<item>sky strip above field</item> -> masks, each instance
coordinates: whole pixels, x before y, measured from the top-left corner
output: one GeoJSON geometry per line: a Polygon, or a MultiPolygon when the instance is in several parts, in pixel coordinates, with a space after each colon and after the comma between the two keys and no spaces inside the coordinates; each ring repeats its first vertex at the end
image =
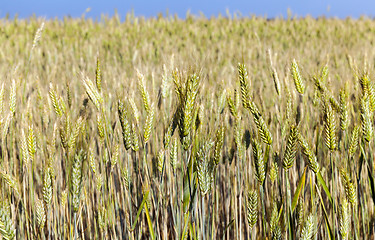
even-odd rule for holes
{"type": "Polygon", "coordinates": [[[231,13],[240,13],[244,16],[254,15],[272,18],[283,16],[287,18],[289,10],[293,15],[302,16],[310,15],[314,17],[323,16],[345,18],[349,16],[357,18],[363,15],[373,17],[375,12],[375,1],[365,0],[352,1],[350,0],[334,0],[300,1],[296,0],[288,1],[273,0],[269,1],[253,1],[236,0],[230,1],[218,0],[200,1],[196,0],[188,1],[174,1],[170,0],[160,1],[126,1],[112,0],[102,1],[98,0],[88,1],[75,1],[71,0],[57,1],[35,0],[36,1],[20,0],[14,1],[3,1],[0,10],[0,17],[4,17],[8,14],[13,18],[17,13],[20,18],[26,18],[34,14],[38,17],[54,18],[56,17],[61,18],[64,16],[81,17],[84,13],[86,17],[99,18],[103,14],[112,16],[116,9],[122,18],[129,12],[133,10],[136,16],[144,16],[148,17],[155,16],[159,13],[177,14],[181,18],[185,17],[188,11],[196,15],[203,14],[208,17],[220,14],[227,15],[227,10],[231,13]],[[90,8],[89,12],[85,11],[90,8]]]}

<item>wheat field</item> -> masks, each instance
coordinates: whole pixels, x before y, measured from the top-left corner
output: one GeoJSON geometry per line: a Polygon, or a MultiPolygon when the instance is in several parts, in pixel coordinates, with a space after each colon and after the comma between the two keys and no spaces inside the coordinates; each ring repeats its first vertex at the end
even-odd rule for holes
{"type": "Polygon", "coordinates": [[[365,17],[359,19],[307,18],[268,19],[257,17],[221,16],[210,18],[187,15],[186,20],[175,16],[144,18],[127,14],[123,22],[118,15],[97,19],[69,18],[49,20],[33,17],[26,19],[0,19],[0,186],[0,239],[368,239],[375,236],[374,124],[375,98],[374,68],[375,64],[375,21],[365,17]]]}

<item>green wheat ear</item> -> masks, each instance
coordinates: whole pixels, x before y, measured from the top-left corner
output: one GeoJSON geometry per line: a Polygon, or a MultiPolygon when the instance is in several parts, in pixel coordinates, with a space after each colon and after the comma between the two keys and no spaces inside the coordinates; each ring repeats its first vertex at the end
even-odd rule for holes
{"type": "Polygon", "coordinates": [[[137,69],[138,83],[138,88],[141,94],[142,99],[144,107],[147,113],[151,112],[150,111],[151,106],[151,102],[149,94],[146,88],[144,75],[138,70],[137,69]]]}
{"type": "Polygon", "coordinates": [[[10,240],[15,239],[16,235],[16,230],[14,226],[14,224],[11,218],[10,209],[10,208],[9,204],[5,203],[2,203],[0,207],[0,233],[3,239],[6,240],[10,240]]]}
{"type": "Polygon", "coordinates": [[[350,178],[345,168],[342,168],[340,171],[341,176],[344,187],[347,200],[354,206],[357,202],[356,190],[355,186],[353,182],[350,178]]]}
{"type": "Polygon", "coordinates": [[[222,149],[224,141],[224,126],[221,126],[216,132],[216,137],[214,149],[214,157],[213,157],[215,165],[218,165],[222,157],[222,149]]]}
{"type": "Polygon", "coordinates": [[[46,208],[49,209],[52,201],[53,190],[52,185],[52,169],[51,169],[48,167],[47,167],[44,172],[43,181],[43,198],[46,208]]]}
{"type": "Polygon", "coordinates": [[[324,121],[325,125],[324,131],[325,135],[325,143],[327,147],[330,151],[332,151],[336,150],[337,145],[336,134],[336,129],[335,116],[330,104],[326,104],[325,109],[325,117],[324,121]]]}
{"type": "Polygon", "coordinates": [[[75,155],[72,166],[71,181],[71,186],[72,202],[73,210],[74,212],[78,212],[80,204],[81,197],[82,181],[82,164],[84,160],[85,156],[85,154],[83,150],[81,150],[75,155]]]}
{"type": "Polygon", "coordinates": [[[247,220],[250,227],[251,229],[256,224],[258,217],[258,195],[256,191],[255,190],[252,190],[248,191],[246,204],[247,212],[247,220]]]}
{"type": "Polygon", "coordinates": [[[144,144],[145,144],[149,141],[151,134],[152,128],[153,130],[154,113],[154,107],[153,103],[150,107],[148,114],[147,114],[145,123],[144,128],[144,144]]]}
{"type": "Polygon", "coordinates": [[[123,142],[126,150],[130,149],[132,146],[132,136],[130,124],[127,118],[127,113],[123,102],[119,100],[118,103],[118,114],[121,126],[123,139],[123,142]]]}
{"type": "Polygon", "coordinates": [[[359,142],[359,138],[360,128],[359,126],[355,126],[352,131],[352,135],[350,139],[349,150],[349,156],[352,157],[354,155],[358,148],[359,142]]]}
{"type": "Polygon", "coordinates": [[[259,185],[262,185],[265,179],[265,174],[266,176],[265,169],[265,165],[263,153],[261,146],[254,140],[252,141],[253,159],[254,157],[255,173],[256,177],[259,183],[259,185]]]}
{"type": "Polygon", "coordinates": [[[249,108],[250,100],[249,88],[248,83],[248,74],[246,68],[244,64],[238,63],[238,70],[240,86],[241,89],[242,101],[244,108],[249,108]]]}
{"type": "Polygon", "coordinates": [[[298,138],[298,130],[296,126],[292,125],[293,126],[290,126],[289,136],[287,142],[286,148],[284,156],[283,165],[284,169],[287,170],[291,168],[292,167],[296,157],[297,148],[298,138]]]}
{"type": "Polygon", "coordinates": [[[209,141],[207,141],[207,142],[203,144],[199,151],[198,150],[196,158],[197,164],[197,168],[198,178],[199,188],[202,195],[203,195],[207,194],[210,189],[213,182],[213,177],[214,171],[213,167],[212,162],[209,161],[209,152],[212,146],[213,146],[213,142],[209,141]]]}
{"type": "Polygon", "coordinates": [[[96,80],[96,86],[99,92],[103,91],[102,90],[102,86],[101,84],[102,80],[100,66],[100,62],[99,57],[97,57],[96,72],[95,70],[96,80]]]}
{"type": "Polygon", "coordinates": [[[374,132],[373,134],[374,129],[373,131],[372,115],[369,108],[369,101],[368,97],[362,97],[360,107],[362,130],[363,139],[368,142],[370,142],[372,139],[374,132]]]}
{"type": "Polygon", "coordinates": [[[301,235],[300,239],[303,240],[312,240],[316,232],[316,221],[315,216],[311,213],[308,217],[305,223],[305,225],[301,232],[301,235]]]}
{"type": "Polygon", "coordinates": [[[36,201],[36,216],[38,228],[41,230],[44,228],[46,221],[46,214],[44,206],[43,201],[42,201],[37,198],[36,201]]]}
{"type": "Polygon", "coordinates": [[[291,67],[291,71],[292,75],[295,85],[296,89],[300,94],[304,94],[305,88],[301,75],[299,69],[298,65],[295,59],[293,59],[291,67]]]}
{"type": "Polygon", "coordinates": [[[350,214],[348,204],[348,202],[346,198],[343,198],[340,208],[339,215],[339,229],[341,237],[343,240],[347,240],[349,238],[350,224],[350,214]]]}
{"type": "Polygon", "coordinates": [[[278,230],[277,230],[279,223],[278,213],[278,209],[276,201],[274,201],[271,215],[269,225],[270,225],[270,229],[271,235],[273,240],[274,237],[272,236],[277,235],[278,230]]]}
{"type": "Polygon", "coordinates": [[[348,94],[346,90],[346,88],[344,88],[340,90],[339,100],[340,102],[340,127],[342,131],[344,131],[348,128],[349,124],[348,107],[348,94]]]}
{"type": "Polygon", "coordinates": [[[174,138],[172,145],[170,147],[170,164],[173,171],[174,173],[176,170],[178,158],[178,142],[176,138],[174,138]]]}
{"type": "Polygon", "coordinates": [[[279,169],[278,162],[279,156],[277,152],[275,152],[274,155],[274,160],[272,161],[269,175],[270,179],[272,183],[276,181],[278,177],[278,173],[279,169]]]}
{"type": "Polygon", "coordinates": [[[300,145],[302,149],[302,152],[305,156],[307,160],[307,164],[312,171],[316,174],[320,171],[319,169],[319,165],[317,161],[317,159],[315,155],[311,149],[309,145],[305,139],[300,133],[298,136],[298,140],[300,145]]]}
{"type": "Polygon", "coordinates": [[[256,106],[254,102],[251,102],[249,106],[250,106],[250,111],[252,112],[254,121],[257,127],[259,135],[260,135],[261,139],[265,144],[270,145],[271,145],[273,141],[271,133],[259,111],[256,106]]]}

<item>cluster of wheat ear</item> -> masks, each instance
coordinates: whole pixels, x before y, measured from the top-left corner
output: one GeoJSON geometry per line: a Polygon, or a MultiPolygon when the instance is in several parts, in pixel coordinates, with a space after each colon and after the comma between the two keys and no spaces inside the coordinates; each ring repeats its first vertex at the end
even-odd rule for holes
{"type": "Polygon", "coordinates": [[[170,16],[146,19],[128,14],[123,22],[118,15],[110,18],[104,16],[99,20],[65,18],[61,20],[17,19],[0,19],[0,138],[0,239],[371,239],[374,235],[375,202],[374,129],[375,94],[373,36],[374,21],[366,18],[355,20],[296,18],[267,20],[263,18],[230,16],[209,19],[188,14],[185,19],[170,16]]]}

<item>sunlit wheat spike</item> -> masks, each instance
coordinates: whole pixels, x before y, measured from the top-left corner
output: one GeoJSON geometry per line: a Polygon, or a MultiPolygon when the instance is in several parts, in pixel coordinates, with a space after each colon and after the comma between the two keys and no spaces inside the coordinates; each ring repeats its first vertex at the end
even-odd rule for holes
{"type": "Polygon", "coordinates": [[[82,162],[84,161],[85,155],[83,151],[84,150],[80,150],[75,156],[73,161],[71,173],[71,186],[72,202],[73,210],[74,212],[78,212],[80,203],[81,196],[82,180],[82,162]]]}
{"type": "Polygon", "coordinates": [[[101,114],[97,114],[97,126],[99,138],[101,142],[104,142],[105,134],[105,132],[103,120],[101,116],[101,114]]]}
{"type": "Polygon", "coordinates": [[[373,136],[373,129],[372,116],[370,112],[369,106],[369,102],[368,97],[362,97],[360,106],[362,131],[363,139],[368,142],[370,142],[373,136]]]}
{"type": "Polygon", "coordinates": [[[365,72],[359,79],[360,84],[362,92],[362,97],[368,97],[369,93],[369,88],[370,82],[369,78],[368,73],[365,72]]]}
{"type": "Polygon", "coordinates": [[[359,141],[359,136],[360,130],[359,126],[355,126],[352,131],[352,134],[350,139],[349,150],[349,155],[352,157],[355,153],[358,147],[359,141]]]}
{"type": "Polygon", "coordinates": [[[57,125],[58,125],[56,121],[53,127],[53,131],[51,136],[48,136],[47,145],[47,150],[48,156],[51,156],[48,158],[47,165],[48,167],[52,167],[52,161],[56,152],[56,139],[57,125]]]}
{"type": "Polygon", "coordinates": [[[3,203],[1,207],[0,205],[0,232],[2,239],[7,240],[11,240],[16,238],[16,230],[10,214],[10,209],[9,211],[10,206],[7,204],[3,203]]]}
{"type": "Polygon", "coordinates": [[[119,144],[115,144],[111,158],[111,166],[113,167],[117,164],[119,157],[119,144]]]}
{"type": "Polygon", "coordinates": [[[224,126],[221,126],[216,132],[216,137],[214,149],[214,157],[213,157],[215,165],[219,164],[220,161],[222,156],[222,149],[224,141],[224,126]]]}
{"type": "Polygon", "coordinates": [[[272,71],[272,77],[274,82],[274,86],[277,94],[280,96],[281,93],[280,92],[281,86],[280,88],[280,83],[279,79],[278,74],[275,68],[273,68],[272,71]]]}
{"type": "Polygon", "coordinates": [[[278,159],[279,157],[277,152],[275,152],[274,155],[274,159],[271,164],[271,167],[269,172],[269,176],[272,183],[276,181],[278,177],[279,166],[278,165],[278,159]]]}
{"type": "Polygon", "coordinates": [[[137,132],[135,124],[133,122],[132,126],[131,135],[131,141],[132,145],[131,146],[132,150],[136,152],[137,151],[139,150],[139,141],[138,132],[137,132]]]}
{"type": "Polygon", "coordinates": [[[68,105],[70,109],[72,105],[72,98],[73,98],[70,86],[70,85],[67,81],[66,86],[66,90],[68,105]]]}
{"type": "Polygon", "coordinates": [[[107,212],[105,208],[104,207],[100,207],[98,211],[98,223],[100,231],[103,232],[106,230],[107,226],[107,212]]]}
{"type": "Polygon", "coordinates": [[[248,191],[246,204],[247,212],[247,220],[250,227],[251,229],[256,224],[258,217],[258,195],[256,191],[255,190],[252,190],[248,191]]]}
{"type": "Polygon", "coordinates": [[[31,51],[33,51],[33,50],[37,45],[40,40],[44,27],[45,23],[43,21],[40,26],[37,30],[35,34],[32,47],[31,51]]]}
{"type": "Polygon", "coordinates": [[[288,122],[292,118],[293,108],[293,96],[291,92],[288,87],[285,86],[284,91],[284,92],[286,96],[286,101],[285,114],[285,118],[288,122]]]}
{"type": "Polygon", "coordinates": [[[213,142],[209,141],[207,141],[207,142],[203,144],[199,151],[198,150],[196,158],[197,162],[197,168],[198,178],[199,188],[202,195],[205,195],[211,188],[211,187],[213,180],[213,168],[212,164],[209,160],[209,152],[212,146],[213,146],[213,142]]]}
{"type": "Polygon", "coordinates": [[[64,126],[61,126],[59,131],[60,137],[61,142],[64,149],[67,150],[69,146],[68,147],[68,143],[71,131],[71,123],[69,115],[68,115],[64,118],[63,125],[64,126]]]}
{"type": "Polygon", "coordinates": [[[265,144],[271,145],[273,140],[272,137],[271,133],[268,128],[264,120],[260,114],[258,113],[254,114],[253,113],[254,119],[254,121],[257,127],[258,131],[259,134],[262,140],[265,144]]]}
{"type": "Polygon", "coordinates": [[[289,132],[289,136],[287,142],[286,148],[284,156],[283,165],[284,169],[286,170],[292,167],[296,157],[297,148],[298,136],[298,130],[296,126],[292,125],[291,124],[289,132]]]}
{"type": "Polygon", "coordinates": [[[9,131],[9,127],[11,122],[13,118],[12,115],[13,117],[12,113],[11,114],[10,112],[6,118],[4,123],[2,123],[1,138],[3,146],[5,143],[5,141],[9,131]]]}
{"type": "Polygon", "coordinates": [[[160,149],[157,155],[157,165],[159,173],[161,174],[163,170],[164,164],[164,158],[165,160],[164,155],[165,151],[162,149],[160,149]]]}
{"type": "Polygon", "coordinates": [[[134,119],[135,119],[137,124],[139,124],[139,111],[135,103],[133,98],[129,98],[128,100],[133,113],[134,119]]]}
{"type": "Polygon", "coordinates": [[[300,240],[312,240],[315,234],[316,230],[316,224],[314,215],[310,214],[307,219],[305,223],[305,225],[301,232],[300,240]]]}
{"type": "Polygon", "coordinates": [[[184,97],[182,104],[182,111],[180,117],[180,125],[182,137],[187,137],[190,133],[191,128],[193,124],[194,116],[194,109],[199,88],[200,77],[196,74],[191,74],[188,78],[186,82],[184,97]]]}
{"type": "Polygon", "coordinates": [[[335,116],[333,111],[330,105],[328,104],[326,104],[325,109],[324,127],[325,139],[325,143],[327,147],[330,151],[332,151],[336,150],[337,145],[336,128],[335,116]]]}
{"type": "Polygon", "coordinates": [[[36,199],[36,216],[38,228],[41,230],[43,229],[46,222],[46,214],[44,206],[43,201],[36,199]]]}
{"type": "Polygon", "coordinates": [[[97,170],[96,161],[94,155],[91,148],[90,148],[88,152],[88,157],[90,166],[95,176],[96,172],[97,174],[97,170]]]}
{"type": "Polygon", "coordinates": [[[248,74],[246,68],[244,64],[238,63],[238,68],[237,66],[239,77],[240,86],[242,98],[242,103],[245,108],[249,108],[250,96],[248,82],[248,74]]]}
{"type": "Polygon", "coordinates": [[[375,86],[373,82],[372,81],[369,85],[369,99],[370,111],[373,112],[375,111],[375,86]]]}
{"type": "Polygon", "coordinates": [[[330,95],[329,95],[328,99],[330,104],[332,108],[335,112],[340,113],[340,109],[341,110],[339,102],[336,100],[334,96],[330,95]]]}
{"type": "Polygon", "coordinates": [[[317,159],[315,155],[309,146],[307,142],[301,134],[298,134],[298,140],[300,145],[302,149],[302,153],[304,154],[307,159],[307,164],[311,170],[315,173],[318,173],[319,171],[319,165],[317,161],[317,159]]]}
{"type": "Polygon", "coordinates": [[[162,77],[161,92],[162,98],[164,98],[165,99],[168,95],[169,94],[170,82],[171,79],[169,78],[167,68],[165,64],[163,64],[163,72],[162,77]]]}
{"type": "Polygon", "coordinates": [[[61,193],[60,198],[60,203],[62,204],[60,204],[64,209],[67,203],[68,192],[65,188],[61,193]]]}
{"type": "Polygon", "coordinates": [[[53,85],[51,84],[53,83],[50,83],[50,87],[49,94],[52,104],[53,108],[54,108],[55,112],[58,116],[62,116],[62,110],[61,110],[57,95],[56,91],[53,85]]]}
{"type": "Polygon", "coordinates": [[[98,192],[101,192],[102,187],[104,183],[103,175],[99,173],[99,174],[96,175],[96,188],[98,192]]]}
{"type": "Polygon", "coordinates": [[[2,115],[4,106],[4,83],[2,83],[0,90],[0,115],[2,115]]]}
{"type": "Polygon", "coordinates": [[[143,134],[144,140],[144,144],[145,144],[149,141],[151,134],[152,128],[153,130],[154,113],[154,105],[153,103],[150,107],[150,109],[146,117],[144,128],[144,136],[143,134]]]}
{"type": "Polygon", "coordinates": [[[350,215],[349,210],[348,203],[346,198],[343,198],[342,201],[340,208],[339,215],[339,229],[341,237],[341,239],[346,240],[349,238],[350,226],[350,215]]]}
{"type": "MultiPolygon", "coordinates": [[[[146,193],[151,191],[150,187],[147,182],[146,184],[142,185],[142,193],[143,197],[146,197],[146,193]]],[[[152,208],[151,197],[152,194],[148,194],[146,200],[145,205],[146,203],[146,206],[150,209],[152,208]]]]}
{"type": "Polygon", "coordinates": [[[315,76],[313,78],[315,87],[319,94],[319,96],[326,94],[327,90],[326,85],[325,87],[325,82],[322,81],[322,78],[315,76]]]}
{"type": "Polygon", "coordinates": [[[9,187],[13,190],[15,194],[19,195],[19,185],[16,179],[4,171],[1,171],[0,174],[2,178],[8,187],[9,187]]]}
{"type": "Polygon", "coordinates": [[[302,225],[304,221],[304,202],[302,197],[299,197],[297,206],[296,208],[297,226],[299,229],[302,225]]]}
{"type": "Polygon", "coordinates": [[[102,80],[100,66],[100,60],[98,56],[97,58],[96,69],[95,73],[96,79],[96,86],[99,92],[103,91],[102,90],[102,84],[101,86],[102,80]]]}
{"type": "Polygon", "coordinates": [[[250,112],[251,112],[255,119],[256,118],[260,118],[258,117],[262,115],[261,114],[256,104],[254,103],[256,102],[251,101],[250,103],[249,101],[248,108],[250,112]]]}
{"type": "Polygon", "coordinates": [[[149,94],[146,88],[144,75],[139,72],[141,71],[137,70],[138,82],[138,88],[141,94],[142,99],[144,107],[147,113],[149,113],[151,109],[151,102],[149,94]]]}
{"type": "Polygon", "coordinates": [[[320,78],[321,82],[325,83],[326,82],[328,77],[329,71],[328,65],[327,64],[321,69],[321,73],[320,78]]]}
{"type": "Polygon", "coordinates": [[[243,156],[244,147],[243,144],[242,140],[243,132],[243,128],[240,121],[236,121],[238,122],[235,125],[234,133],[234,137],[238,153],[239,156],[243,156]]]}
{"type": "Polygon", "coordinates": [[[72,132],[71,133],[68,144],[69,149],[72,150],[73,150],[76,145],[79,134],[84,124],[84,120],[83,120],[82,116],[80,116],[77,121],[72,132]]]}
{"type": "Polygon", "coordinates": [[[281,240],[282,238],[282,234],[281,230],[280,225],[276,225],[274,230],[271,233],[271,239],[274,240],[281,240]]]}
{"type": "Polygon", "coordinates": [[[305,87],[300,73],[298,65],[295,59],[293,59],[291,67],[291,71],[292,75],[295,85],[297,91],[301,94],[303,94],[305,90],[305,87]]]}
{"type": "Polygon", "coordinates": [[[23,163],[26,167],[28,165],[29,161],[29,155],[28,150],[26,137],[23,128],[21,131],[21,150],[23,163]]]}
{"type": "Polygon", "coordinates": [[[123,102],[119,100],[118,103],[118,113],[122,131],[123,141],[124,145],[126,150],[130,149],[132,145],[132,136],[130,124],[127,118],[127,112],[126,110],[123,102]]]}
{"type": "Polygon", "coordinates": [[[124,181],[124,186],[125,184],[126,189],[129,189],[130,185],[129,172],[127,168],[122,168],[121,170],[121,174],[124,181]]]}
{"type": "Polygon", "coordinates": [[[345,168],[342,168],[340,171],[341,176],[344,187],[347,200],[348,200],[354,207],[357,202],[356,190],[355,186],[353,182],[350,178],[345,168]]]}
{"type": "Polygon", "coordinates": [[[255,174],[258,181],[260,185],[262,185],[265,179],[266,174],[265,171],[265,165],[263,153],[261,146],[254,140],[252,142],[252,147],[254,162],[255,170],[255,174]]]}
{"type": "Polygon", "coordinates": [[[31,126],[29,126],[28,133],[27,143],[29,158],[32,162],[34,159],[34,158],[36,151],[36,139],[34,133],[33,127],[31,126]]]}
{"type": "Polygon", "coordinates": [[[101,108],[101,104],[103,103],[103,99],[96,87],[89,78],[82,73],[82,82],[85,88],[86,92],[88,96],[95,106],[96,106],[97,110],[100,110],[101,108]]]}
{"type": "Polygon", "coordinates": [[[342,131],[344,131],[348,128],[349,124],[348,107],[348,95],[345,89],[345,88],[340,90],[339,100],[340,102],[340,127],[342,131]]]}
{"type": "Polygon", "coordinates": [[[238,118],[238,111],[235,105],[233,100],[229,94],[227,97],[227,102],[229,110],[233,117],[236,119],[238,118]]]}
{"type": "Polygon", "coordinates": [[[15,80],[13,78],[11,87],[10,91],[9,100],[9,107],[12,114],[14,115],[16,110],[16,88],[17,88],[15,80]]]}
{"type": "Polygon", "coordinates": [[[271,235],[273,235],[273,233],[275,229],[278,224],[278,219],[279,221],[278,214],[278,209],[276,201],[274,201],[272,211],[270,218],[270,221],[269,222],[271,235]]]}
{"type": "Polygon", "coordinates": [[[170,147],[170,164],[172,168],[173,172],[175,172],[178,159],[178,142],[176,138],[174,138],[172,145],[170,147]]]}
{"type": "Polygon", "coordinates": [[[50,207],[52,200],[53,190],[52,183],[52,179],[51,170],[48,166],[44,171],[43,182],[43,198],[45,205],[47,209],[50,207]]]}

